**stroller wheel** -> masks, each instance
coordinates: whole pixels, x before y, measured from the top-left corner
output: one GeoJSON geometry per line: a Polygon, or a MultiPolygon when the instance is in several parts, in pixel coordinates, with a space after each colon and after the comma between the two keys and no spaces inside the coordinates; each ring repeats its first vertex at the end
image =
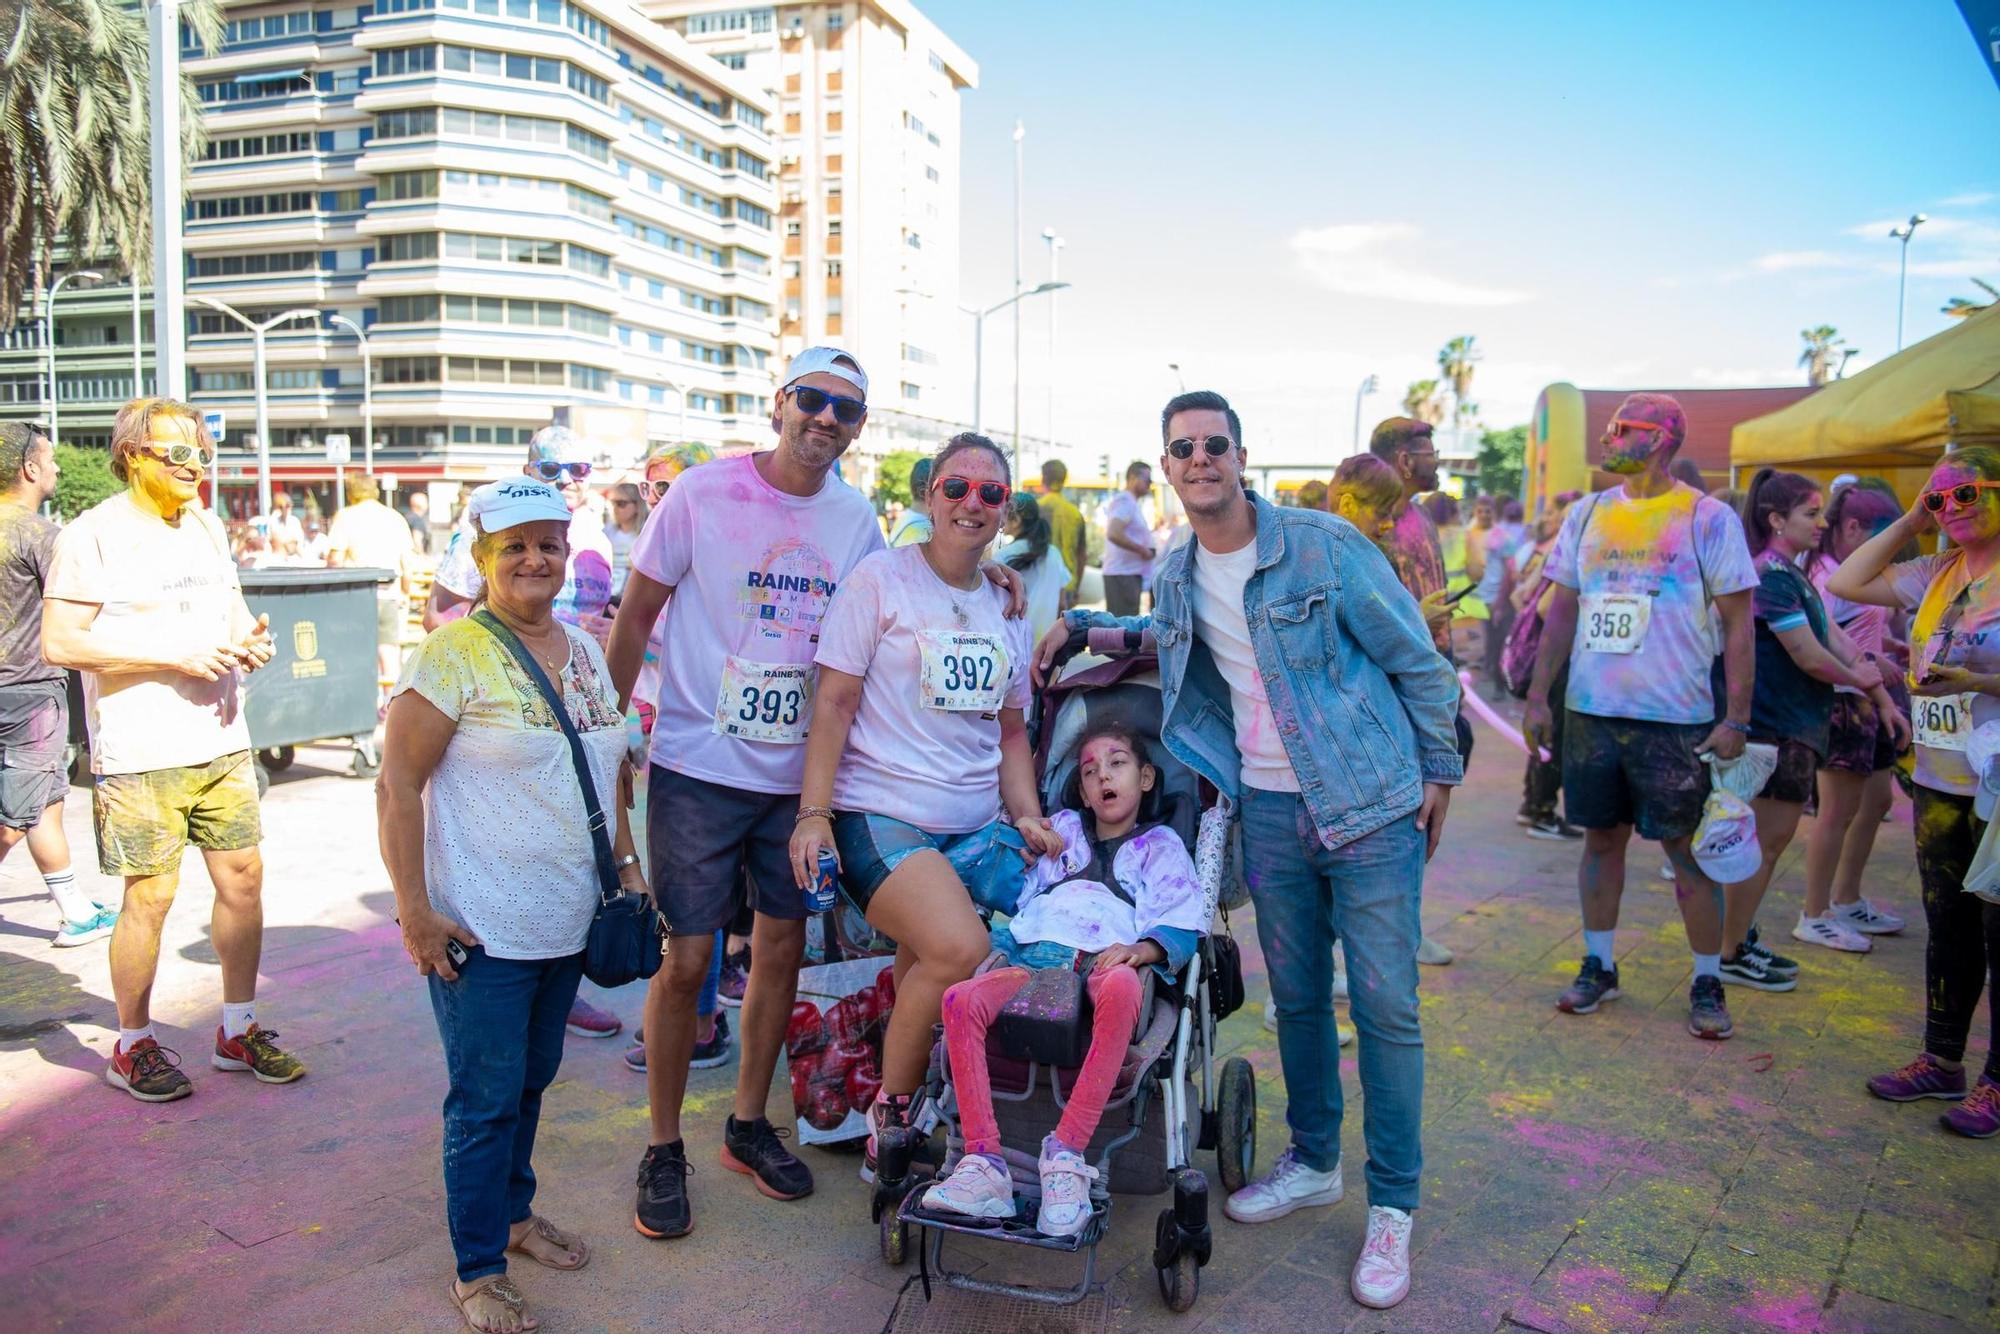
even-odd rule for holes
{"type": "Polygon", "coordinates": [[[1235,1057],[1225,1063],[1218,1079],[1217,1116],[1217,1146],[1218,1172],[1225,1194],[1233,1194],[1247,1184],[1253,1171],[1256,1152],[1256,1092],[1253,1068],[1245,1058],[1235,1057]]]}
{"type": "Polygon", "coordinates": [[[883,1262],[891,1266],[901,1266],[908,1259],[909,1227],[894,1209],[884,1209],[879,1224],[880,1247],[883,1262]]]}
{"type": "Polygon", "coordinates": [[[1176,1257],[1173,1263],[1156,1271],[1162,1298],[1169,1309],[1177,1313],[1185,1313],[1193,1307],[1199,1295],[1200,1279],[1200,1264],[1192,1254],[1183,1254],[1176,1257]]]}

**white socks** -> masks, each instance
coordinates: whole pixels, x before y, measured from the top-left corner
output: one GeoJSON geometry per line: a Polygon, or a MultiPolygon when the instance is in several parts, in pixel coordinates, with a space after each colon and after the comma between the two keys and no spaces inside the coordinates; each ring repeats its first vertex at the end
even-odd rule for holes
{"type": "Polygon", "coordinates": [[[1693,953],[1693,970],[1695,978],[1708,977],[1719,977],[1720,954],[1709,954],[1693,953]]]}
{"type": "Polygon", "coordinates": [[[1584,929],[1584,934],[1587,953],[1594,955],[1606,969],[1615,969],[1614,938],[1616,929],[1599,931],[1584,929]]]}
{"type": "Polygon", "coordinates": [[[223,1006],[223,1029],[225,1038],[237,1038],[247,1032],[254,1022],[254,1001],[237,1004],[225,1002],[223,1006]]]}
{"type": "Polygon", "coordinates": [[[153,1026],[150,1022],[140,1029],[120,1029],[118,1048],[120,1052],[129,1053],[138,1042],[149,1039],[156,1039],[153,1026]]]}
{"type": "Polygon", "coordinates": [[[92,921],[99,911],[98,907],[77,885],[73,868],[65,867],[56,871],[45,873],[42,877],[49,892],[57,904],[65,920],[72,925],[81,926],[92,921]]]}

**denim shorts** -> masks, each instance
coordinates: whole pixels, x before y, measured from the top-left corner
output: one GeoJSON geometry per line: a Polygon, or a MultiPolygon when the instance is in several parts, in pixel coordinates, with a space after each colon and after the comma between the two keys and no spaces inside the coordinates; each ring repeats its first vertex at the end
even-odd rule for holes
{"type": "Polygon", "coordinates": [[[1018,903],[1025,875],[1024,844],[1018,830],[998,818],[974,832],[958,834],[934,834],[892,817],[856,812],[837,812],[832,824],[842,868],[842,888],[865,914],[875,892],[896,868],[912,854],[928,848],[944,854],[977,908],[1009,914],[1018,903]]]}

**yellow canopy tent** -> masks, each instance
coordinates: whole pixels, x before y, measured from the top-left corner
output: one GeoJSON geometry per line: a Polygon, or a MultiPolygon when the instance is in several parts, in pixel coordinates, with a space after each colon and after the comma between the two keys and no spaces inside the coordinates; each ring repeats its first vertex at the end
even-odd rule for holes
{"type": "Polygon", "coordinates": [[[1737,424],[1731,435],[1731,467],[1745,481],[1750,470],[1768,464],[1815,474],[1848,471],[1883,473],[1903,492],[1911,491],[1938,454],[1950,447],[1973,444],[2000,444],[2000,306],[1996,304],[1848,379],[1836,381],[1787,408],[1737,424]]]}

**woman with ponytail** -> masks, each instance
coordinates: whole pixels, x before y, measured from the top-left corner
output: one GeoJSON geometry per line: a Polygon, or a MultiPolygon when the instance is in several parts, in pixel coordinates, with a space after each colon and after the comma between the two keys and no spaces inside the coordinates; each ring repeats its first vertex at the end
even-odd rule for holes
{"type": "Polygon", "coordinates": [[[1796,986],[1797,964],[1760,946],[1753,922],[1778,860],[1792,839],[1819,766],[1827,751],[1836,688],[1844,685],[1869,694],[1880,709],[1893,710],[1875,663],[1830,621],[1818,593],[1800,567],[1803,556],[1817,549],[1826,526],[1818,485],[1802,475],[1766,468],[1758,470],[1745,496],[1741,518],[1760,583],[1754,597],[1756,665],[1749,740],[1777,746],[1778,767],[1753,802],[1762,857],[1759,868],[1749,879],[1725,887],[1722,975],[1731,981],[1765,991],[1789,991],[1796,986]]]}

